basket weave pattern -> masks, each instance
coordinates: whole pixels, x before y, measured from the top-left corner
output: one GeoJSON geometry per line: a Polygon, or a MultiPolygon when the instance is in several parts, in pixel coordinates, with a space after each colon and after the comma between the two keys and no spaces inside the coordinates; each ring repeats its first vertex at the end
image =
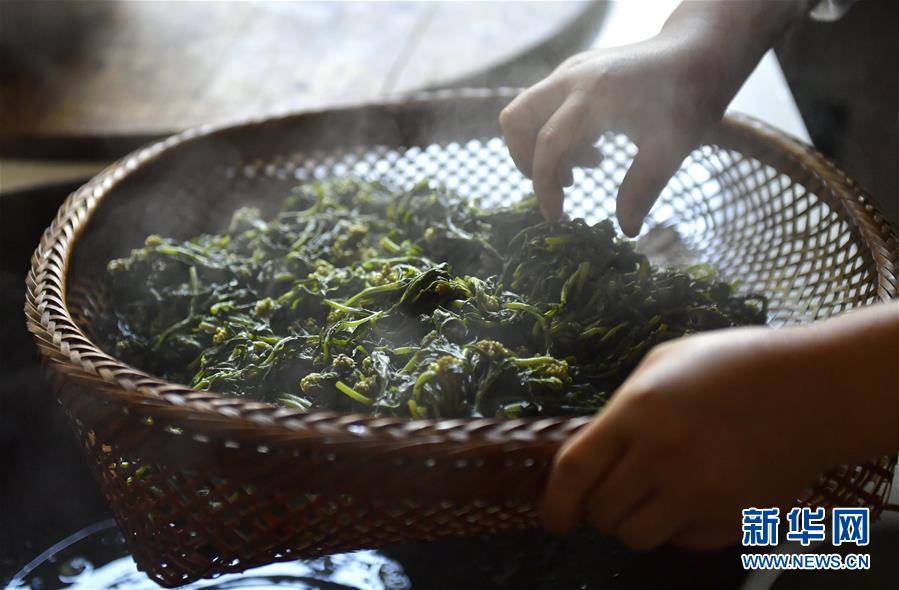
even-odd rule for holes
{"type": "MultiPolygon", "coordinates": [[[[128,366],[99,349],[90,336],[92,320],[104,307],[102,283],[95,280],[110,257],[123,255],[151,232],[184,237],[219,227],[235,207],[251,201],[265,210],[301,180],[353,174],[404,186],[427,177],[486,205],[511,202],[531,190],[506,153],[494,117],[514,94],[503,90],[439,92],[406,100],[290,116],[225,128],[191,130],[120,160],[68,198],[36,250],[27,282],[26,314],[29,327],[58,384],[58,396],[141,569],[162,585],[174,586],[217,573],[243,570],[258,564],[391,543],[519,529],[536,525],[536,505],[554,451],[588,419],[407,421],[298,411],[173,385],[128,366]]],[[[803,323],[897,296],[898,244],[896,234],[855,184],[813,149],[748,119],[728,119],[692,154],[666,188],[649,224],[675,229],[692,259],[713,264],[727,277],[769,297],[772,325],[803,323]]],[[[606,135],[600,145],[606,159],[594,170],[577,170],[567,203],[569,213],[595,221],[613,213],[616,188],[636,150],[623,136],[606,135]]],[[[895,457],[881,457],[861,465],[842,467],[822,476],[808,504],[868,506],[878,515],[889,492],[895,457]]]]}

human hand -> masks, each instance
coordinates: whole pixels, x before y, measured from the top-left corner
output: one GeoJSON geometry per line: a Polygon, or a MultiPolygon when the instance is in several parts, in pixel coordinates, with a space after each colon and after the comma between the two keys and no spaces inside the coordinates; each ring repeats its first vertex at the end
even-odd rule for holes
{"type": "Polygon", "coordinates": [[[654,348],[596,418],[568,441],[556,454],[541,508],[545,527],[554,532],[567,532],[584,520],[603,533],[614,535],[632,549],[647,550],[668,542],[691,548],[715,548],[739,541],[741,509],[754,506],[779,506],[783,509],[794,502],[821,471],[834,464],[821,437],[833,439],[833,426],[840,424],[839,412],[827,407],[830,417],[814,411],[822,404],[833,407],[817,395],[827,385],[814,382],[815,362],[804,331],[747,328],[723,330],[684,338],[654,348]]]}
{"type": "Polygon", "coordinates": [[[563,187],[572,185],[572,166],[596,166],[597,156],[593,143],[607,130],[626,134],[638,147],[638,152],[619,189],[616,214],[624,234],[635,236],[666,183],[709,128],[720,120],[726,107],[752,69],[788,23],[804,14],[803,3],[729,2],[685,2],[677,8],[658,35],[646,41],[616,48],[585,51],[566,60],[549,76],[518,96],[500,113],[500,123],[515,165],[532,180],[545,219],[552,221],[561,215],[564,197],[563,187]]]}
{"type": "Polygon", "coordinates": [[[643,220],[667,182],[708,128],[720,119],[725,106],[709,85],[695,79],[692,50],[687,46],[656,38],[645,42],[619,48],[591,50],[569,58],[548,77],[520,95],[501,112],[500,122],[512,157],[519,169],[532,179],[545,219],[555,220],[562,214],[563,188],[572,184],[572,166],[595,166],[598,159],[592,146],[604,131],[625,133],[638,147],[639,151],[619,188],[617,214],[622,230],[631,237],[638,233],[643,220]]]}

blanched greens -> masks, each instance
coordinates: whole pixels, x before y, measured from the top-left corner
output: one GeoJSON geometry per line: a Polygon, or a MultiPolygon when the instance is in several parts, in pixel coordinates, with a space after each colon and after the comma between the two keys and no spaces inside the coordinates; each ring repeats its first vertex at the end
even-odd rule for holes
{"type": "Polygon", "coordinates": [[[143,248],[108,264],[111,309],[103,329],[109,352],[146,371],[193,387],[255,398],[305,410],[316,408],[420,418],[586,414],[595,412],[654,344],[692,332],[765,321],[765,300],[760,297],[738,297],[705,266],[676,270],[652,268],[628,241],[617,239],[609,221],[591,227],[580,221],[542,222],[533,198],[505,210],[478,210],[454,195],[421,184],[404,193],[351,179],[297,187],[271,221],[263,219],[255,208],[237,210],[226,232],[182,241],[151,235],[143,248]]]}

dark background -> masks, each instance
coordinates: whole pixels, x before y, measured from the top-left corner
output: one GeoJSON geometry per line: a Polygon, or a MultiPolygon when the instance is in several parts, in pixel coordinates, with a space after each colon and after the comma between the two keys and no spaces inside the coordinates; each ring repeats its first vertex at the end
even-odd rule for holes
{"type": "Polygon", "coordinates": [[[870,194],[877,205],[895,225],[899,225],[899,3],[894,0],[859,0],[839,22],[827,23],[805,19],[790,31],[776,47],[776,53],[815,147],[833,159],[870,194]]]}
{"type": "Polygon", "coordinates": [[[86,525],[111,515],[105,504],[46,381],[37,359],[37,350],[25,327],[24,312],[25,276],[28,270],[31,253],[64,199],[79,183],[73,182],[65,184],[0,196],[0,346],[0,508],[0,586],[13,573],[39,553],[60,539],[86,525]]]}

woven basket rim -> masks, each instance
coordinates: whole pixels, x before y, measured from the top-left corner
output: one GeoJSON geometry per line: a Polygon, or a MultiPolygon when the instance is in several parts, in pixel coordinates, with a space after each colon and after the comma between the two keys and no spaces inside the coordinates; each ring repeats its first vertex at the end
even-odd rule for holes
{"type": "MultiPolygon", "coordinates": [[[[513,98],[521,89],[500,88],[496,89],[459,89],[421,92],[400,98],[366,102],[337,108],[300,111],[190,129],[130,153],[99,173],[67,198],[33,254],[27,279],[25,312],[28,328],[45,357],[56,370],[79,381],[91,382],[93,390],[119,402],[154,407],[178,422],[202,415],[203,421],[283,437],[308,437],[322,425],[331,440],[394,436],[393,429],[439,437],[441,433],[464,423],[469,437],[496,436],[497,432],[540,434],[559,440],[589,421],[590,417],[567,418],[411,420],[319,411],[305,413],[268,403],[177,385],[125,364],[98,347],[74,321],[67,307],[66,290],[70,260],[77,241],[100,204],[123,180],[162,156],[202,138],[253,127],[367,108],[388,109],[448,100],[513,98]],[[348,425],[373,426],[350,432],[348,425]]],[[[878,297],[882,302],[898,297],[899,251],[897,233],[852,179],[813,147],[747,115],[727,115],[716,132],[749,139],[798,160],[831,189],[868,246],[875,261],[878,278],[878,297]]]]}

